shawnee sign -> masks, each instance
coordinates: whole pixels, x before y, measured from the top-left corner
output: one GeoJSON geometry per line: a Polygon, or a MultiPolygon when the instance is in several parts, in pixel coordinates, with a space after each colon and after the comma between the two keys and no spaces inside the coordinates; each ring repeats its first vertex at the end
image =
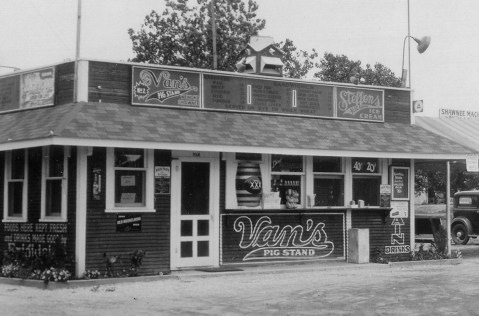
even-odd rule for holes
{"type": "Polygon", "coordinates": [[[274,214],[248,215],[233,214],[223,215],[223,263],[239,262],[301,260],[308,259],[333,258],[344,257],[344,242],[343,229],[344,218],[343,214],[282,214],[281,216],[274,214]]]}

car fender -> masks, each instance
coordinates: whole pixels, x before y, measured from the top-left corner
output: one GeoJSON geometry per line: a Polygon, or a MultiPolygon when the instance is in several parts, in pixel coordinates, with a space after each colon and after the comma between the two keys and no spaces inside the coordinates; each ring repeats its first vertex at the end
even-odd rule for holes
{"type": "Polygon", "coordinates": [[[472,229],[472,225],[469,219],[465,217],[457,217],[453,219],[451,223],[451,228],[456,224],[460,223],[464,225],[471,236],[472,232],[473,234],[472,229]]]}

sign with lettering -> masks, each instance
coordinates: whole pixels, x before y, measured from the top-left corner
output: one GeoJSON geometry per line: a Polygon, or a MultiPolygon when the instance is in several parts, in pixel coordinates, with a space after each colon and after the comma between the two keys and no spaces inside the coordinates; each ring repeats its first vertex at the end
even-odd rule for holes
{"type": "Polygon", "coordinates": [[[337,117],[364,121],[371,121],[384,122],[384,93],[382,90],[378,90],[343,87],[336,87],[337,117]]]}
{"type": "Polygon", "coordinates": [[[66,223],[3,223],[4,242],[9,250],[13,247],[23,252],[28,257],[39,255],[44,251],[51,252],[55,243],[59,240],[65,247],[67,242],[68,224],[66,223]]]}
{"type": "Polygon", "coordinates": [[[119,232],[140,232],[141,230],[142,216],[140,216],[136,214],[118,214],[117,216],[116,227],[116,231],[119,232]]]}
{"type": "Polygon", "coordinates": [[[21,75],[20,84],[20,109],[25,109],[38,107],[52,105],[54,104],[55,71],[53,67],[27,73],[21,75]]]}
{"type": "Polygon", "coordinates": [[[333,92],[333,87],[324,85],[267,79],[269,80],[210,74],[204,74],[204,104],[205,108],[235,111],[242,111],[296,115],[328,117],[333,117],[334,113],[333,92]]]}
{"type": "Polygon", "coordinates": [[[450,109],[441,108],[440,110],[439,108],[439,117],[444,118],[452,118],[471,119],[479,119],[479,111],[464,110],[460,110],[450,109]]]}
{"type": "Polygon", "coordinates": [[[344,214],[331,213],[327,214],[314,213],[302,214],[256,214],[246,215],[224,214],[222,220],[223,245],[222,254],[223,263],[304,260],[344,257],[344,214]]]}
{"type": "Polygon", "coordinates": [[[409,200],[409,167],[391,167],[392,194],[392,200],[409,200]]]}
{"type": "Polygon", "coordinates": [[[379,159],[375,158],[353,158],[352,161],[352,172],[355,173],[366,173],[375,174],[379,173],[379,159]]]}
{"type": "Polygon", "coordinates": [[[191,107],[196,108],[200,108],[200,74],[196,73],[153,68],[133,67],[132,74],[132,104],[141,105],[168,106],[191,107]]]}

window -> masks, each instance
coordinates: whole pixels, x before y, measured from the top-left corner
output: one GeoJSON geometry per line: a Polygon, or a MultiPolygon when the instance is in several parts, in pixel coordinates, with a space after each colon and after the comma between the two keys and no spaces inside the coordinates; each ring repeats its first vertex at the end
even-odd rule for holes
{"type": "Polygon", "coordinates": [[[108,148],[107,155],[107,211],[117,212],[122,211],[128,212],[135,211],[154,211],[153,206],[153,172],[153,151],[141,149],[123,148],[108,148]]]}
{"type": "Polygon", "coordinates": [[[375,158],[354,158],[352,159],[353,187],[353,199],[358,205],[360,200],[364,201],[365,206],[380,206],[380,194],[381,174],[379,168],[379,159],[375,158]]]}
{"type": "Polygon", "coordinates": [[[342,165],[342,159],[339,157],[313,157],[314,190],[314,206],[344,206],[344,177],[342,165]]]}
{"type": "Polygon", "coordinates": [[[27,174],[28,174],[27,151],[23,149],[8,151],[6,154],[5,164],[4,205],[4,221],[27,221],[27,174]]]}
{"type": "Polygon", "coordinates": [[[271,158],[271,192],[278,192],[281,199],[281,205],[286,205],[286,195],[296,192],[298,197],[297,205],[302,205],[302,191],[304,179],[304,175],[303,156],[273,155],[272,155],[271,158]]]}
{"type": "Polygon", "coordinates": [[[66,221],[67,199],[68,169],[68,162],[70,147],[58,146],[43,147],[42,180],[42,196],[41,219],[43,221],[66,221]]]}

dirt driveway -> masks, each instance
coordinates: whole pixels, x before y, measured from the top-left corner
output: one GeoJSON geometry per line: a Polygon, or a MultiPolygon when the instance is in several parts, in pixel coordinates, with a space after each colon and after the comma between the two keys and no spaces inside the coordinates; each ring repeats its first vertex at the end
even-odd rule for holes
{"type": "Polygon", "coordinates": [[[213,315],[433,315],[476,315],[479,310],[478,291],[479,259],[464,259],[460,265],[412,265],[405,267],[394,267],[376,264],[322,264],[314,263],[289,267],[283,267],[267,272],[262,269],[246,269],[242,272],[230,273],[181,274],[153,282],[133,282],[111,285],[98,285],[72,289],[54,290],[45,290],[19,286],[0,284],[1,315],[213,315]]]}

